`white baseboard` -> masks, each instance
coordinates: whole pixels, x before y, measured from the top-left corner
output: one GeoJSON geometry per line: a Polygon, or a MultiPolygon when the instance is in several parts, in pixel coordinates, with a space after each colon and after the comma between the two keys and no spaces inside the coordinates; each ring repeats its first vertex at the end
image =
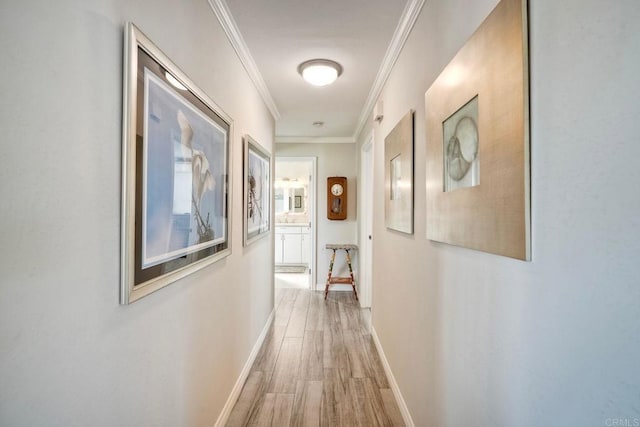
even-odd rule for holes
{"type": "Polygon", "coordinates": [[[377,349],[391,388],[404,421],[407,427],[416,427],[411,417],[410,413],[398,386],[382,347],[374,327],[371,325],[371,334],[375,345],[377,349]]]}
{"type": "Polygon", "coordinates": [[[216,427],[221,427],[225,425],[235,404],[238,399],[253,364],[267,335],[269,329],[273,321],[275,313],[275,307],[270,314],[263,329],[256,342],[233,388],[217,420],[214,425],[216,427]]]}

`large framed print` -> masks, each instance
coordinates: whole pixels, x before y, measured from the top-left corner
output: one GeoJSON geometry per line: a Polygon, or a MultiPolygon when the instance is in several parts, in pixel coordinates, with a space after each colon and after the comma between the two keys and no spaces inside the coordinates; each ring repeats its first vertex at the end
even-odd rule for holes
{"type": "Polygon", "coordinates": [[[413,234],[414,164],[414,112],[412,109],[401,119],[385,138],[385,224],[387,228],[408,234],[413,234]]]}
{"type": "Polygon", "coordinates": [[[267,235],[271,229],[271,157],[269,152],[262,147],[252,138],[245,134],[244,141],[244,236],[244,245],[246,246],[255,241],[267,235]]]}
{"type": "Polygon", "coordinates": [[[425,94],[427,142],[426,153],[427,239],[523,260],[530,260],[530,189],[527,0],[501,0],[472,36],[444,69],[425,94]]]}
{"type": "Polygon", "coordinates": [[[127,304],[145,296],[228,255],[230,251],[230,142],[233,122],[195,84],[134,25],[130,23],[125,28],[123,135],[123,172],[121,288],[121,304],[127,304]]]}

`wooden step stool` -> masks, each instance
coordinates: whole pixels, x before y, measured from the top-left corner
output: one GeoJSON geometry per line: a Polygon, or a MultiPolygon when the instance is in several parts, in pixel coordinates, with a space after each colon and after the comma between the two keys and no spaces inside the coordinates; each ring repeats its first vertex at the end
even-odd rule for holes
{"type": "Polygon", "coordinates": [[[331,256],[327,282],[326,282],[324,299],[326,300],[330,286],[334,284],[349,284],[352,286],[355,299],[358,300],[358,298],[355,281],[352,268],[351,259],[349,251],[354,251],[358,249],[357,245],[351,244],[326,244],[326,249],[329,249],[333,251],[331,256]],[[337,249],[338,250],[344,250],[346,254],[346,258],[350,275],[349,277],[332,277],[332,272],[337,249]]]}

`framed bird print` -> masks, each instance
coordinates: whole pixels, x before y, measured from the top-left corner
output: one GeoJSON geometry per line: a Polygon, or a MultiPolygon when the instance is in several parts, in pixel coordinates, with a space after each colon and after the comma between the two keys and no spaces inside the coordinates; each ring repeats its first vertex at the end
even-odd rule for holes
{"type": "Polygon", "coordinates": [[[271,172],[271,157],[269,152],[248,135],[245,135],[244,140],[244,245],[246,246],[259,239],[268,235],[271,228],[271,172]]]}
{"type": "Polygon", "coordinates": [[[127,304],[147,295],[230,254],[229,176],[230,154],[229,144],[232,126],[230,118],[136,27],[129,23],[125,33],[123,133],[123,188],[121,246],[121,304],[127,304]]]}

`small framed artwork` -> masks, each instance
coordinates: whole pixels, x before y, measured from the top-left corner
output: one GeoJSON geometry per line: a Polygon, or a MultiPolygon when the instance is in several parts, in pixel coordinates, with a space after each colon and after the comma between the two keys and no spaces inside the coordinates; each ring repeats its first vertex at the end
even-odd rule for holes
{"type": "Polygon", "coordinates": [[[123,188],[121,242],[121,304],[129,304],[230,254],[230,184],[229,180],[231,121],[196,85],[133,24],[128,23],[125,30],[122,184],[123,188]]]}
{"type": "Polygon", "coordinates": [[[298,195],[295,195],[294,197],[295,199],[294,204],[294,208],[297,209],[301,209],[302,207],[302,196],[298,195]]]}
{"type": "Polygon", "coordinates": [[[426,128],[426,196],[427,206],[426,233],[428,239],[522,260],[531,260],[529,109],[527,0],[501,0],[425,93],[426,128]]]}
{"type": "Polygon", "coordinates": [[[480,166],[478,149],[479,143],[479,138],[477,125],[478,119],[478,97],[474,96],[471,100],[443,122],[443,166],[444,170],[443,191],[448,192],[460,188],[474,187],[480,185],[480,166]]]}
{"type": "Polygon", "coordinates": [[[413,171],[414,149],[414,112],[411,111],[405,115],[385,138],[385,222],[387,228],[409,234],[413,234],[413,171]]]}
{"type": "Polygon", "coordinates": [[[255,140],[248,135],[245,135],[244,140],[244,244],[245,246],[267,235],[271,229],[271,190],[271,157],[269,152],[258,144],[255,140]]]}

